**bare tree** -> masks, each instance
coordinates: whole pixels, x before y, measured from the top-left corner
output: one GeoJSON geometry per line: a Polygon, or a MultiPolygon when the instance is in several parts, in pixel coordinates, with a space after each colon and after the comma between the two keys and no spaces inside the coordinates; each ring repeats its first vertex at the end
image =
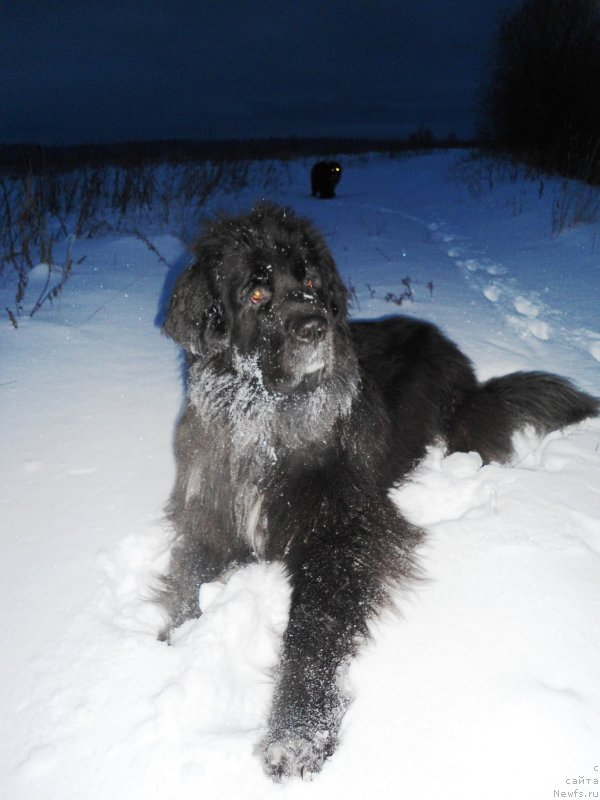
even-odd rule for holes
{"type": "Polygon", "coordinates": [[[484,106],[485,125],[490,130],[495,143],[545,168],[600,183],[600,2],[596,0],[526,0],[517,10],[502,21],[499,28],[494,73],[484,106]]]}

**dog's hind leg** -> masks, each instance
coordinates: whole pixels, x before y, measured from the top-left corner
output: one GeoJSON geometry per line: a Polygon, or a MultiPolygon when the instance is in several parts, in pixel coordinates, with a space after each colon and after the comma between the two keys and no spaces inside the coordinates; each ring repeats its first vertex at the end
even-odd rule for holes
{"type": "Polygon", "coordinates": [[[447,437],[448,452],[473,450],[479,452],[485,464],[494,461],[505,462],[513,455],[512,434],[531,425],[540,436],[598,414],[600,406],[598,399],[578,390],[570,381],[554,374],[539,372],[518,372],[489,380],[467,395],[463,402],[456,408],[450,421],[447,437]]]}

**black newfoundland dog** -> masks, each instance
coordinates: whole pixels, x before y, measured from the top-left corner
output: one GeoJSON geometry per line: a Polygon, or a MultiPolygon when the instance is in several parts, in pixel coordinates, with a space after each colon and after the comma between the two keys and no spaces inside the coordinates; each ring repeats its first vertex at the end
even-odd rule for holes
{"type": "Polygon", "coordinates": [[[164,331],[184,347],[188,356],[188,402],[177,428],[175,445],[178,473],[167,512],[175,530],[171,564],[160,595],[171,621],[160,637],[168,640],[170,629],[199,614],[199,585],[254,559],[279,560],[285,565],[292,587],[290,615],[277,671],[268,728],[257,750],[267,773],[277,778],[316,774],[336,747],[338,730],[347,700],[339,687],[343,670],[367,634],[369,620],[385,605],[393,588],[409,580],[414,570],[414,550],[424,534],[404,519],[388,497],[388,488],[405,478],[433,442],[444,441],[449,452],[477,450],[487,462],[511,457],[511,433],[530,424],[541,434],[598,413],[598,400],[576,390],[568,381],[547,373],[517,373],[478,384],[469,360],[434,325],[401,317],[349,324],[346,315],[346,292],[325,242],[308,221],[281,207],[261,203],[248,213],[211,222],[195,247],[195,261],[177,280],[164,323],[164,331]]]}
{"type": "Polygon", "coordinates": [[[318,162],[313,167],[311,171],[311,190],[312,196],[317,196],[321,199],[329,199],[335,197],[335,190],[341,178],[342,169],[339,162],[318,162]]]}

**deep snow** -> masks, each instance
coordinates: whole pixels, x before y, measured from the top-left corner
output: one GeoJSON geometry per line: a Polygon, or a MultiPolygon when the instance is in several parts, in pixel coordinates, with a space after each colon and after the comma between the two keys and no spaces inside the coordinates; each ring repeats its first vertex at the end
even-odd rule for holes
{"type": "MultiPolygon", "coordinates": [[[[166,285],[188,260],[182,243],[165,231],[151,239],[170,269],[137,238],[118,238],[76,242],[77,255],[86,254],[59,300],[13,330],[7,320],[0,328],[2,536],[1,586],[0,789],[9,800],[185,800],[189,798],[412,798],[545,800],[572,791],[600,794],[600,421],[594,420],[539,441],[523,434],[513,466],[483,466],[476,453],[445,456],[434,448],[410,484],[392,494],[405,513],[430,531],[420,556],[425,579],[398,598],[399,615],[388,613],[373,626],[374,637],[348,675],[355,700],[344,721],[339,750],[312,783],[270,784],[252,752],[267,713],[278,638],[285,625],[288,596],[286,580],[277,566],[256,565],[202,590],[203,618],[182,627],[172,648],[155,641],[161,613],[145,599],[155,570],[165,563],[167,537],[161,514],[175,475],[170,443],[184,392],[180,357],[173,343],[160,336],[156,322],[166,285]]],[[[597,224],[552,233],[552,219],[568,197],[559,181],[511,179],[505,167],[493,172],[455,152],[391,160],[380,156],[347,161],[336,201],[309,198],[309,164],[292,164],[289,182],[269,195],[313,219],[327,238],[344,278],[355,290],[354,316],[374,317],[399,311],[437,322],[473,359],[481,378],[518,369],[548,369],[569,376],[587,390],[600,395],[600,244],[597,224]],[[384,296],[402,293],[407,275],[415,297],[398,308],[384,296]]],[[[256,196],[251,186],[237,197],[214,198],[212,206],[247,207],[256,196]]],[[[2,309],[10,300],[10,284],[0,286],[2,309]]]]}

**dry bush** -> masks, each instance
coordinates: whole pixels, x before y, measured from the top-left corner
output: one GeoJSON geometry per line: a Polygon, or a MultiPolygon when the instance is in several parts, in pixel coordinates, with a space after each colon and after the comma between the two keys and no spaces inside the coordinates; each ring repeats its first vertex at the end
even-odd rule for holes
{"type": "Polygon", "coordinates": [[[32,316],[46,303],[51,302],[59,296],[78,261],[74,261],[73,246],[76,241],[115,232],[133,234],[149,242],[147,232],[168,231],[187,241],[196,234],[207,200],[215,193],[236,193],[251,184],[264,193],[285,179],[287,166],[276,162],[221,161],[182,162],[180,163],[82,166],[64,171],[55,168],[8,175],[0,178],[0,276],[15,285],[13,305],[5,309],[12,324],[17,327],[19,317],[25,314],[32,316]],[[47,280],[38,295],[31,300],[27,292],[32,270],[38,264],[47,265],[47,280]],[[56,245],[66,243],[65,254],[59,264],[55,259],[56,245]]]}

